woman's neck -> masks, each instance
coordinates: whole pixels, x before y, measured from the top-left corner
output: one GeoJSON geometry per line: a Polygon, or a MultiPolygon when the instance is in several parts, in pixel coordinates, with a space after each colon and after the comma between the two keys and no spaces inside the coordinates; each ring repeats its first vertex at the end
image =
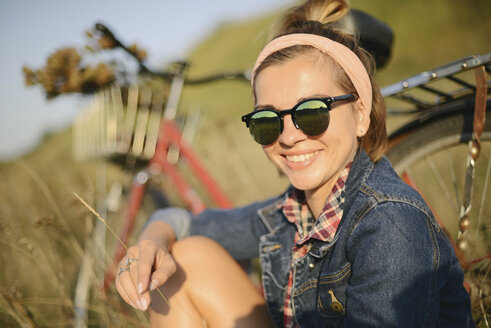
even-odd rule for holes
{"type": "Polygon", "coordinates": [[[319,188],[304,191],[306,201],[313,216],[317,220],[321,214],[324,208],[327,199],[332,192],[333,187],[338,180],[344,169],[354,161],[354,158],[358,152],[360,148],[358,147],[353,153],[349,160],[343,168],[343,169],[336,173],[330,180],[323,184],[318,187],[319,188]]]}
{"type": "Polygon", "coordinates": [[[319,188],[314,190],[304,190],[306,201],[316,221],[321,214],[325,205],[326,200],[329,195],[332,191],[333,186],[338,177],[333,179],[319,188]]]}

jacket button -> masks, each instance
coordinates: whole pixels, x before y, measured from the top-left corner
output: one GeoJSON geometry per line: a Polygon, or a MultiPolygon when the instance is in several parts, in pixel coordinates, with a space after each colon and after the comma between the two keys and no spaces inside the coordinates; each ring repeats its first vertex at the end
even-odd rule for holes
{"type": "Polygon", "coordinates": [[[343,311],[343,307],[341,303],[339,302],[335,296],[333,291],[331,290],[330,289],[328,293],[329,293],[331,297],[331,304],[330,306],[332,311],[336,313],[339,313],[343,311]]]}
{"type": "Polygon", "coordinates": [[[308,267],[309,267],[310,270],[314,269],[315,265],[313,262],[311,263],[310,263],[308,267]]]}
{"type": "Polygon", "coordinates": [[[334,312],[338,313],[343,311],[343,307],[341,303],[337,302],[333,302],[332,304],[331,302],[331,310],[334,312]]]}

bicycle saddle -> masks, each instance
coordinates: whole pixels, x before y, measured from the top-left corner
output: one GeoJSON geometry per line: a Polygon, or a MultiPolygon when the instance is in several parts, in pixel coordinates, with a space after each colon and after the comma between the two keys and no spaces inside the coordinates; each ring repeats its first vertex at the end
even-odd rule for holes
{"type": "Polygon", "coordinates": [[[347,30],[351,33],[357,36],[362,47],[372,55],[378,69],[386,65],[390,57],[393,40],[393,31],[387,24],[366,13],[356,9],[352,9],[348,15],[339,22],[340,27],[347,30]]]}

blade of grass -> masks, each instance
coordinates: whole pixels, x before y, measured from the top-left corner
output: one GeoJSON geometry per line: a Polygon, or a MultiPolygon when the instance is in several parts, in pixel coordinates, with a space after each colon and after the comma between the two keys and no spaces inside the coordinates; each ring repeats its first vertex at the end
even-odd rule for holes
{"type": "Polygon", "coordinates": [[[13,317],[21,326],[26,326],[35,328],[40,326],[36,324],[32,315],[26,307],[25,307],[13,297],[9,294],[7,290],[2,286],[0,286],[0,295],[4,301],[8,304],[10,309],[5,309],[7,313],[13,317]]]}
{"type": "MultiPolygon", "coordinates": [[[[101,216],[82,198],[76,193],[74,191],[74,194],[81,203],[92,213],[98,218],[111,233],[121,244],[127,251],[129,251],[127,246],[125,244],[107,223],[105,219],[101,216]]],[[[162,298],[166,303],[169,307],[170,310],[172,311],[170,304],[159,288],[156,288],[156,289],[162,298]]]]}

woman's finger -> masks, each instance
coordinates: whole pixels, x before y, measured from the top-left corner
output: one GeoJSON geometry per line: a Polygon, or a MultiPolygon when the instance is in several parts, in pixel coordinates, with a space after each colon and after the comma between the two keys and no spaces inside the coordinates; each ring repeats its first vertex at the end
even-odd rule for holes
{"type": "Polygon", "coordinates": [[[140,259],[136,260],[138,261],[128,261],[128,268],[130,269],[128,272],[129,276],[130,276],[133,289],[132,288],[133,292],[130,296],[131,299],[136,298],[136,301],[134,301],[141,310],[146,311],[150,303],[150,299],[149,297],[145,297],[141,295],[136,287],[136,284],[138,276],[138,267],[140,259]]]}
{"type": "MultiPolygon", "coordinates": [[[[176,264],[172,256],[164,249],[158,247],[156,254],[152,258],[153,266],[155,270],[151,275],[151,279],[149,285],[146,281],[141,283],[145,283],[147,287],[143,289],[143,291],[140,295],[140,304],[146,305],[150,304],[151,300],[150,291],[155,289],[164,283],[175,273],[176,269],[176,264]]],[[[146,273],[144,273],[144,277],[147,277],[146,273]]],[[[144,258],[143,255],[140,259],[144,258]]],[[[148,281],[149,279],[145,280],[148,281]]]]}
{"type": "Polygon", "coordinates": [[[115,283],[116,289],[120,295],[126,303],[132,306],[136,309],[139,309],[135,303],[131,301],[131,300],[127,294],[125,289],[121,284],[119,275],[117,275],[115,283]]]}
{"type": "Polygon", "coordinates": [[[134,304],[141,310],[146,310],[148,306],[148,302],[142,304],[141,300],[136,288],[136,268],[132,268],[131,264],[126,266],[123,272],[119,276],[119,281],[127,296],[130,301],[134,304]]]}
{"type": "Polygon", "coordinates": [[[139,255],[137,275],[137,290],[140,295],[144,293],[147,289],[149,284],[151,272],[154,267],[155,259],[158,250],[158,246],[155,242],[147,240],[142,240],[138,246],[138,251],[139,255]]]}
{"type": "Polygon", "coordinates": [[[153,290],[158,287],[165,283],[176,271],[177,267],[173,257],[170,253],[166,252],[161,252],[160,256],[156,256],[157,262],[156,270],[152,273],[150,285],[150,290],[153,290]]]}

